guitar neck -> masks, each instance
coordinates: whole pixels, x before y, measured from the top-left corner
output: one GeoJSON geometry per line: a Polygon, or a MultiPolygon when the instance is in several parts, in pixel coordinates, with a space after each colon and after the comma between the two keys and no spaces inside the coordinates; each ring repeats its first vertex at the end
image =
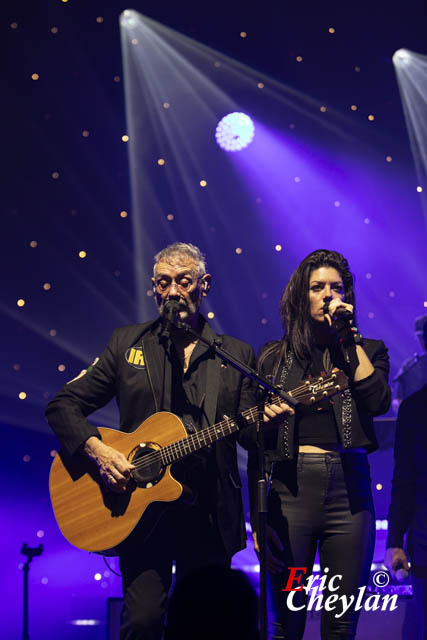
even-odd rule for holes
{"type": "MultiPolygon", "coordinates": [[[[167,465],[178,462],[187,456],[236,432],[242,427],[236,419],[226,417],[220,422],[212,426],[203,429],[176,442],[166,446],[161,450],[162,462],[167,465]]],[[[240,415],[241,419],[249,425],[254,423],[258,414],[258,407],[253,407],[244,411],[240,415]]],[[[268,406],[272,404],[279,404],[281,399],[277,396],[273,396],[272,402],[268,406]]]]}
{"type": "MultiPolygon", "coordinates": [[[[161,458],[163,464],[168,465],[179,461],[189,455],[238,431],[245,422],[248,426],[256,421],[258,414],[258,407],[253,407],[242,412],[239,418],[235,419],[226,417],[220,422],[212,426],[208,427],[164,447],[160,451],[161,458]]],[[[348,387],[348,380],[344,373],[335,368],[330,374],[321,376],[313,380],[310,379],[288,393],[298,401],[307,404],[313,404],[338,393],[348,387]]],[[[278,405],[283,401],[275,394],[267,406],[278,405]]]]}

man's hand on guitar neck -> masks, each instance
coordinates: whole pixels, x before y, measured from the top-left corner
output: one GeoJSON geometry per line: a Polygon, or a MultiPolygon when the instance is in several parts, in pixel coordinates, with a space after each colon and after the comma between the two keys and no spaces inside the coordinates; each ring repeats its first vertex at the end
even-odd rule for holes
{"type": "Polygon", "coordinates": [[[111,490],[120,493],[124,491],[131,477],[130,473],[135,467],[126,458],[122,453],[111,447],[105,444],[98,437],[92,436],[85,441],[82,449],[85,454],[96,463],[101,477],[105,485],[111,490]]]}
{"type": "Polygon", "coordinates": [[[291,406],[283,402],[279,404],[266,404],[264,411],[264,425],[268,428],[276,427],[281,424],[288,415],[294,415],[295,411],[291,406]]]}

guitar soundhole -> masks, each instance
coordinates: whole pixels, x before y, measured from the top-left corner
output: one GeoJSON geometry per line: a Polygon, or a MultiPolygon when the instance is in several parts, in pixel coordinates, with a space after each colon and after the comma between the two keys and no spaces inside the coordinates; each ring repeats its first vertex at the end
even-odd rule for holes
{"type": "Polygon", "coordinates": [[[145,488],[150,488],[157,484],[162,478],[165,472],[165,467],[161,464],[160,455],[154,455],[159,447],[151,443],[143,443],[134,450],[131,461],[137,468],[132,473],[133,478],[138,487],[145,488]]]}

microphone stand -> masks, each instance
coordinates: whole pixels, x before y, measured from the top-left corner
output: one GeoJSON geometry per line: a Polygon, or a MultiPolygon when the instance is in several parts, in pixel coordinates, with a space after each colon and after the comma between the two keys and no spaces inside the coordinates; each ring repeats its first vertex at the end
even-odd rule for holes
{"type": "Polygon", "coordinates": [[[269,392],[281,397],[290,407],[295,407],[299,404],[297,400],[259,374],[253,369],[222,348],[220,340],[215,338],[211,341],[203,337],[192,327],[178,319],[178,311],[172,319],[172,323],[178,328],[190,333],[207,346],[224,361],[231,365],[245,376],[256,382],[260,390],[258,408],[258,428],[257,432],[258,460],[257,498],[258,506],[258,523],[260,574],[260,640],[267,640],[267,631],[268,623],[267,619],[266,590],[266,527],[267,505],[267,482],[265,476],[264,443],[264,431],[263,424],[265,397],[269,392]]]}
{"type": "Polygon", "coordinates": [[[28,577],[30,564],[33,558],[42,554],[43,550],[43,545],[33,548],[29,547],[25,542],[21,549],[21,554],[25,555],[27,559],[23,567],[24,577],[23,609],[23,627],[22,640],[29,640],[28,609],[29,611],[28,592],[28,577]]]}

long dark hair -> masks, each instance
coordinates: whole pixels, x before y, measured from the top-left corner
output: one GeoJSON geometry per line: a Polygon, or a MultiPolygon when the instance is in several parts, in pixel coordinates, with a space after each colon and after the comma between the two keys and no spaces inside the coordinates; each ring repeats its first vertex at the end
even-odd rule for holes
{"type": "Polygon", "coordinates": [[[303,260],[292,275],[280,300],[280,311],[283,325],[288,338],[289,344],[298,359],[302,360],[310,358],[310,354],[314,343],[313,324],[310,314],[309,291],[309,282],[312,271],[321,267],[330,267],[336,269],[343,281],[345,294],[344,301],[349,304],[355,306],[354,282],[347,260],[339,252],[321,249],[311,253],[303,260]]]}

